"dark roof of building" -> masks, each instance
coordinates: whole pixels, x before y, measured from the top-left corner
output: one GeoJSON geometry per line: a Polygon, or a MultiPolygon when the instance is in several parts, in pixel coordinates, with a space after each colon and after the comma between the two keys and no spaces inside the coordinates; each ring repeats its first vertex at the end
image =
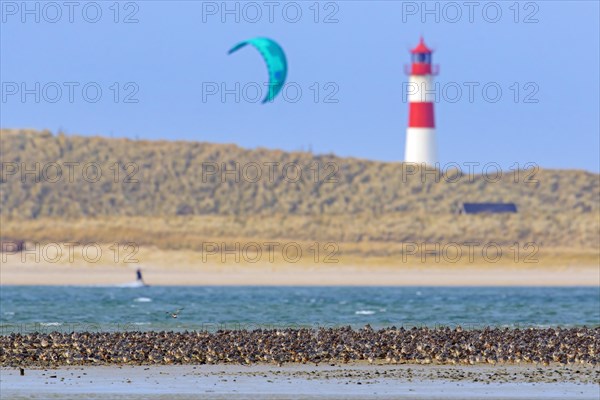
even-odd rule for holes
{"type": "Polygon", "coordinates": [[[463,208],[464,212],[468,214],[489,213],[517,213],[517,206],[513,203],[463,203],[463,208]]]}

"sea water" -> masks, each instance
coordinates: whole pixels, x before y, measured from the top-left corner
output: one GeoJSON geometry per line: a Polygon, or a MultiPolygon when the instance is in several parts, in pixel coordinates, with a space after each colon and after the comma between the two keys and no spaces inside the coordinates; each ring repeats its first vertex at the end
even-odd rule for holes
{"type": "Polygon", "coordinates": [[[191,287],[155,286],[147,287],[1,286],[0,291],[0,334],[40,332],[163,330],[167,331],[237,329],[311,328],[349,326],[359,328],[369,324],[374,328],[426,326],[432,327],[461,325],[464,329],[491,327],[547,327],[600,326],[600,289],[592,287],[191,287]]]}

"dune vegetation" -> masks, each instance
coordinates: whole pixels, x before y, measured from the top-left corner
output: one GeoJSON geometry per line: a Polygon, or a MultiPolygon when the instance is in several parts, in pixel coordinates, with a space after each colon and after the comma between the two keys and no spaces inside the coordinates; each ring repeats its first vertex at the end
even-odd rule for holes
{"type": "Polygon", "coordinates": [[[494,242],[503,246],[535,244],[549,261],[570,260],[594,264],[597,260],[600,243],[600,176],[586,171],[534,169],[504,172],[501,177],[449,170],[437,172],[413,165],[264,149],[246,149],[233,145],[175,141],[147,141],[53,134],[47,131],[4,130],[0,134],[2,169],[0,188],[2,237],[29,241],[128,242],[168,250],[202,250],[203,243],[210,241],[231,243],[261,240],[336,243],[348,260],[375,259],[391,262],[407,250],[406,243],[437,243],[494,242]],[[467,215],[457,212],[464,202],[514,202],[519,209],[517,214],[467,215]]]}

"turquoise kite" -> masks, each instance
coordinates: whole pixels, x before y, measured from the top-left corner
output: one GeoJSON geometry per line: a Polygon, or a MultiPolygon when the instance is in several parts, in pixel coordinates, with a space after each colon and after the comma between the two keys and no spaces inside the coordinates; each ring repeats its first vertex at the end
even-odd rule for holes
{"type": "Polygon", "coordinates": [[[244,41],[234,46],[227,54],[231,54],[244,47],[249,44],[255,47],[262,55],[266,63],[269,75],[269,90],[262,103],[272,102],[285,84],[287,73],[287,61],[283,50],[279,44],[268,38],[258,37],[244,41]]]}

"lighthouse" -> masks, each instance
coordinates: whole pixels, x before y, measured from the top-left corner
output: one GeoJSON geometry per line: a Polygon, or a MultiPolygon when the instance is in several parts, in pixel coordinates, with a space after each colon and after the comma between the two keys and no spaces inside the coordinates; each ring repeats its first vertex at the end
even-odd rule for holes
{"type": "Polygon", "coordinates": [[[426,46],[422,37],[419,43],[411,52],[412,64],[406,71],[409,76],[407,95],[409,104],[409,115],[405,151],[405,162],[424,164],[428,166],[435,166],[438,161],[434,116],[434,102],[427,101],[427,94],[434,94],[433,76],[437,74],[437,66],[432,66],[432,51],[426,46]]]}

